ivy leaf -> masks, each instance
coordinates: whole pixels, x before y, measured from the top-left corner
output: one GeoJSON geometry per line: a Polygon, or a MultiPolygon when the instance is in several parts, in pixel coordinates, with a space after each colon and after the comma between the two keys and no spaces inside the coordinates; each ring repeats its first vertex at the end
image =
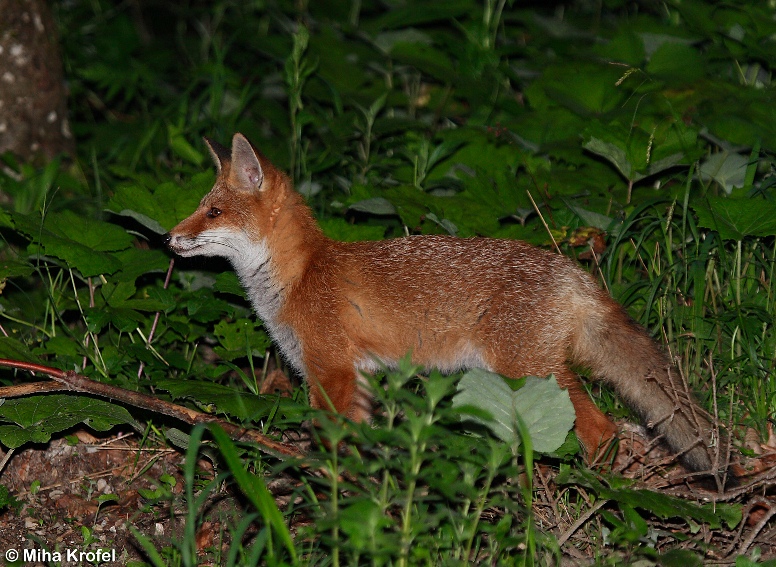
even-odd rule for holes
{"type": "Polygon", "coordinates": [[[575,420],[575,413],[567,391],[559,387],[554,376],[547,379],[528,377],[523,387],[515,391],[511,389],[504,379],[497,374],[481,369],[474,369],[465,373],[458,385],[458,392],[453,400],[453,407],[461,409],[465,419],[471,419],[489,428],[499,439],[516,447],[520,442],[520,436],[516,425],[517,421],[515,416],[519,415],[528,428],[534,448],[537,452],[547,453],[557,450],[563,443],[575,420]]]}

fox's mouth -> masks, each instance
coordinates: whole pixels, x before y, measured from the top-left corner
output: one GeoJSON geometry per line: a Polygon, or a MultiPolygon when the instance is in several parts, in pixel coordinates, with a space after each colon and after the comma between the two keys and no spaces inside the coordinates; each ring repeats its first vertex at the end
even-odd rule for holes
{"type": "Polygon", "coordinates": [[[202,247],[202,245],[193,240],[181,239],[180,237],[171,235],[168,234],[165,240],[166,245],[171,251],[181,256],[188,256],[196,254],[196,250],[202,247]]]}

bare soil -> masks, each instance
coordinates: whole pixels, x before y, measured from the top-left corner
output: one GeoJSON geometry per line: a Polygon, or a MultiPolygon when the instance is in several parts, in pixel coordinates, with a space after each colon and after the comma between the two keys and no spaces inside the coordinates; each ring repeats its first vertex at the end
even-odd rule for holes
{"type": "MultiPolygon", "coordinates": [[[[99,439],[86,432],[77,432],[78,443],[74,443],[75,436],[53,440],[48,446],[27,448],[13,455],[0,475],[0,481],[18,502],[0,511],[0,558],[10,563],[15,549],[26,565],[44,565],[61,558],[60,565],[126,565],[147,559],[131,530],[131,525],[149,539],[158,550],[162,550],[181,533],[185,520],[185,510],[176,510],[172,502],[179,501],[184,485],[181,472],[185,456],[173,449],[140,447],[136,436],[129,434],[115,434],[111,437],[99,439]],[[100,504],[102,495],[113,495],[100,504]],[[69,562],[74,556],[85,561],[69,562]]],[[[203,565],[218,552],[221,521],[240,513],[238,504],[231,494],[225,493],[208,507],[207,519],[199,528],[197,542],[203,565]]],[[[198,463],[206,473],[213,468],[207,461],[198,463]]]]}

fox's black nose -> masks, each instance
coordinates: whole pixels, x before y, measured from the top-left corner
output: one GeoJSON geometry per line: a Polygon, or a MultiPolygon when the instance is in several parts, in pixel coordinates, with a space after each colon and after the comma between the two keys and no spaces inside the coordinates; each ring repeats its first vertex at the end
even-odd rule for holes
{"type": "Polygon", "coordinates": [[[163,237],[163,241],[165,245],[169,246],[170,243],[172,239],[172,237],[170,233],[166,233],[163,237]]]}

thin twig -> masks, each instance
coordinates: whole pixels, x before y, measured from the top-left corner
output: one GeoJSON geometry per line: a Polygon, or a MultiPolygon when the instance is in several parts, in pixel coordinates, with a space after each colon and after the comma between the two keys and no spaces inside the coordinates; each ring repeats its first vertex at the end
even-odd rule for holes
{"type": "Polygon", "coordinates": [[[742,543],[737,552],[737,555],[743,555],[752,544],[757,536],[763,529],[773,516],[776,515],[776,506],[772,506],[770,508],[752,529],[748,536],[742,543]]]}
{"type": "Polygon", "coordinates": [[[592,508],[589,509],[579,518],[574,523],[564,534],[562,534],[558,540],[558,548],[562,547],[569,538],[601,508],[610,500],[607,499],[605,500],[601,500],[595,504],[592,508]]]}
{"type": "Polygon", "coordinates": [[[556,251],[560,254],[562,253],[550,230],[548,225],[545,220],[541,212],[533,198],[530,191],[526,191],[527,194],[533,206],[552,241],[556,251]]]}

